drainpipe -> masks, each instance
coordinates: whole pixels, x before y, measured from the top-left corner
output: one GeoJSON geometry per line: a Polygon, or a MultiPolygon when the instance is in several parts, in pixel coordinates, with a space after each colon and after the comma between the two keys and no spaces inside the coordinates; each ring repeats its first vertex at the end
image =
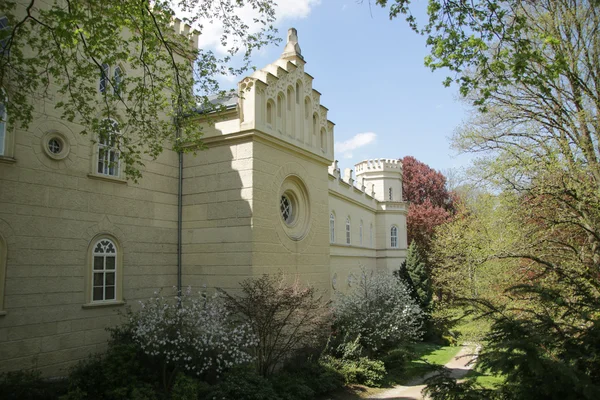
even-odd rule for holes
{"type": "Polygon", "coordinates": [[[178,191],[177,230],[177,296],[180,298],[182,294],[182,199],[183,177],[183,152],[180,146],[181,133],[179,120],[181,113],[179,107],[177,115],[175,118],[176,138],[176,143],[178,147],[178,191]]]}

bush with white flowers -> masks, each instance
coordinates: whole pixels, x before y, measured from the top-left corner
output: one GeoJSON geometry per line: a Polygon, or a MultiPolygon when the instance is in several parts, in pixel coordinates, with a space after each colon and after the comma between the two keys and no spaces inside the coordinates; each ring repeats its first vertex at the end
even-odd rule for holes
{"type": "Polygon", "coordinates": [[[129,327],[133,339],[147,355],[157,359],[171,372],[182,370],[189,374],[204,376],[208,374],[219,376],[224,371],[236,365],[243,364],[253,361],[252,349],[257,343],[256,338],[248,324],[236,321],[226,307],[218,293],[211,297],[192,296],[189,290],[180,297],[168,298],[159,295],[141,303],[140,311],[128,313],[129,327]]]}
{"type": "Polygon", "coordinates": [[[347,341],[358,340],[363,347],[370,353],[377,353],[391,347],[404,343],[420,339],[423,316],[423,312],[410,295],[408,289],[403,282],[390,274],[370,272],[363,270],[357,286],[354,290],[346,294],[340,294],[334,302],[334,312],[336,335],[347,341]]]}

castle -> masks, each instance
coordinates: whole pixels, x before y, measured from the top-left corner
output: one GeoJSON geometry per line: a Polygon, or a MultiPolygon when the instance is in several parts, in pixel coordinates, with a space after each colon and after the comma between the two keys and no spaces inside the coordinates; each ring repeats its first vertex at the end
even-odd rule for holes
{"type": "Polygon", "coordinates": [[[237,95],[221,100],[224,110],[214,124],[207,124],[200,113],[196,122],[203,125],[206,151],[184,155],[180,196],[178,153],[168,149],[146,166],[139,184],[125,180],[119,165],[111,161],[119,156],[109,142],[93,141],[79,134],[81,126],[60,119],[48,105],[51,99],[36,100],[36,119],[27,130],[3,123],[0,129],[0,372],[34,367],[46,374],[60,374],[75,361],[106,347],[106,328],[120,320],[115,310],[152,296],[155,291],[178,285],[235,290],[241,279],[282,271],[318,288],[329,297],[352,288],[363,269],[390,271],[398,269],[406,255],[406,204],[402,200],[402,166],[399,160],[380,159],[364,161],[341,173],[334,158],[334,124],[327,119],[327,108],[320,104],[320,93],[313,88],[313,77],[307,75],[295,28],[289,30],[285,48],[279,59],[240,81],[237,95]]]}

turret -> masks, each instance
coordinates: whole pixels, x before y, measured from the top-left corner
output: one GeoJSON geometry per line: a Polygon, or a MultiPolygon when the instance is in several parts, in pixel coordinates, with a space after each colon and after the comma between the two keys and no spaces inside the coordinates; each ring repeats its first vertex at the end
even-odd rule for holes
{"type": "Polygon", "coordinates": [[[374,159],[363,161],[355,165],[355,169],[357,180],[362,181],[368,188],[372,184],[374,188],[374,198],[381,202],[402,202],[402,164],[400,160],[396,159],[374,159]]]}

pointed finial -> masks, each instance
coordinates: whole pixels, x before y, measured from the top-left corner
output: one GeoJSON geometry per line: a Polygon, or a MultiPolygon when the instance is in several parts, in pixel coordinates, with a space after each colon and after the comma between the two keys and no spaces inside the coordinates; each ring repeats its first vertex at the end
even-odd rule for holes
{"type": "Polygon", "coordinates": [[[297,31],[295,28],[291,28],[288,30],[287,43],[282,54],[282,58],[286,59],[298,57],[298,58],[303,59],[298,41],[297,31]]]}

